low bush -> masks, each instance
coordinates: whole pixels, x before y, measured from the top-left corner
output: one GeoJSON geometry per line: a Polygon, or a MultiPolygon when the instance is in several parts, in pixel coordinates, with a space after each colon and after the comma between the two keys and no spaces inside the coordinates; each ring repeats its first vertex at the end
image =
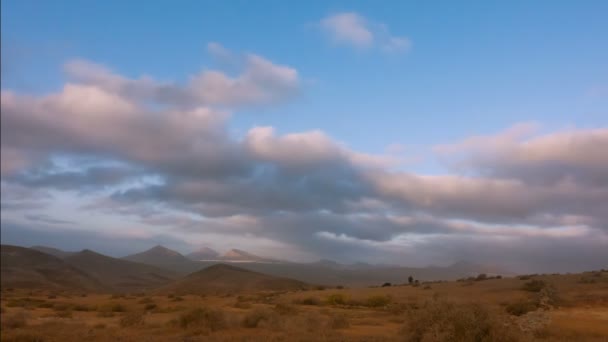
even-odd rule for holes
{"type": "Polygon", "coordinates": [[[153,303],[149,303],[145,305],[144,310],[148,311],[153,310],[157,308],[157,304],[153,303]]]}
{"type": "Polygon", "coordinates": [[[247,328],[270,327],[277,328],[280,321],[279,317],[276,312],[266,309],[255,309],[250,312],[243,318],[242,325],[247,328]]]}
{"type": "Polygon", "coordinates": [[[283,303],[279,303],[275,305],[274,310],[276,312],[281,315],[293,315],[297,314],[298,310],[297,308],[291,305],[283,303]]]}
{"type": "Polygon", "coordinates": [[[306,305],[320,305],[320,301],[318,298],[314,297],[308,297],[304,298],[297,300],[293,301],[297,304],[306,305]]]}
{"type": "Polygon", "coordinates": [[[372,307],[382,307],[386,306],[392,302],[392,298],[388,295],[375,295],[368,297],[365,303],[367,306],[372,307]]]}
{"type": "Polygon", "coordinates": [[[408,341],[519,341],[519,336],[515,336],[513,330],[508,328],[501,320],[493,318],[485,308],[477,304],[458,304],[442,301],[433,300],[424,304],[419,310],[410,311],[409,318],[402,331],[408,341]]]}
{"type": "Polygon", "coordinates": [[[326,302],[331,305],[345,305],[347,302],[347,298],[345,295],[335,293],[337,294],[332,294],[327,297],[326,302]]]}
{"type": "Polygon", "coordinates": [[[55,311],[55,316],[61,318],[72,318],[72,310],[70,309],[66,309],[68,310],[59,310],[55,311]]]}
{"type": "Polygon", "coordinates": [[[19,312],[9,315],[3,315],[1,320],[1,325],[2,329],[13,329],[25,327],[27,324],[27,318],[25,313],[23,312],[19,312]]]}
{"type": "Polygon", "coordinates": [[[123,304],[119,303],[116,303],[111,305],[111,311],[114,312],[125,312],[126,310],[125,306],[123,304]]]}
{"type": "Polygon", "coordinates": [[[225,314],[221,311],[207,308],[202,308],[192,309],[191,311],[181,314],[178,319],[178,323],[181,328],[186,329],[195,327],[205,329],[212,331],[216,331],[226,327],[226,319],[225,314]]]}
{"type": "Polygon", "coordinates": [[[334,315],[330,316],[328,324],[329,329],[344,329],[350,327],[350,323],[346,316],[341,314],[337,314],[339,315],[334,315]]]}
{"type": "Polygon", "coordinates": [[[120,319],[119,324],[123,328],[127,327],[142,326],[144,325],[144,314],[141,312],[132,312],[126,314],[120,319]]]}
{"type": "Polygon", "coordinates": [[[528,282],[527,282],[522,286],[522,290],[532,292],[539,292],[548,285],[544,281],[540,280],[532,280],[528,282]]]}
{"type": "Polygon", "coordinates": [[[505,310],[508,313],[515,316],[520,316],[537,309],[537,305],[534,303],[530,301],[517,301],[519,302],[514,302],[506,305],[505,310]]]}

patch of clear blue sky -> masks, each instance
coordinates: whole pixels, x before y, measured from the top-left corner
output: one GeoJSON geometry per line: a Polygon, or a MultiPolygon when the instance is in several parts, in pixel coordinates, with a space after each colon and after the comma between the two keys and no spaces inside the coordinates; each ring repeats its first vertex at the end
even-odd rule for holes
{"type": "MultiPolygon", "coordinates": [[[[271,125],[283,133],[319,128],[359,151],[379,152],[392,142],[417,147],[449,142],[473,135],[495,133],[517,122],[535,121],[550,129],[606,126],[608,119],[608,1],[329,1],[48,1],[2,0],[2,31],[3,87],[32,92],[44,92],[62,85],[61,65],[70,58],[80,57],[104,64],[131,78],[147,74],[159,79],[185,81],[188,76],[209,65],[211,61],[205,50],[207,42],[217,42],[236,52],[251,52],[297,69],[305,82],[301,95],[292,102],[280,106],[251,109],[235,113],[232,128],[242,133],[253,125],[271,125]],[[393,35],[406,36],[414,42],[410,53],[390,55],[378,50],[359,50],[333,44],[314,24],[327,15],[352,10],[371,20],[386,24],[393,35]]],[[[421,166],[420,171],[437,172],[436,166],[421,166]]]]}

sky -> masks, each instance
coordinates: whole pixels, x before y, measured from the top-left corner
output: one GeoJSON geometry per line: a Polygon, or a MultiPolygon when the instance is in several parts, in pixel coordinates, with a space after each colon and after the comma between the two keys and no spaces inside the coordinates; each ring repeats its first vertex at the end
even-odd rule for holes
{"type": "Polygon", "coordinates": [[[185,253],[206,246],[222,251],[235,248],[286,260],[312,261],[324,258],[345,262],[389,263],[412,266],[445,265],[461,260],[489,262],[519,271],[576,271],[608,267],[608,60],[607,1],[460,1],[311,1],[303,2],[259,1],[47,1],[9,0],[1,3],[2,84],[1,88],[2,242],[23,245],[45,244],[69,250],[89,248],[119,257],[160,244],[185,253]]]}

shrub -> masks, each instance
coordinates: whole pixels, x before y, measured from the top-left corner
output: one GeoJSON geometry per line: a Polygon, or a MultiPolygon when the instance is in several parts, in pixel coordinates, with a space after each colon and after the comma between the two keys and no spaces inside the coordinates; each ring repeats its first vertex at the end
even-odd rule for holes
{"type": "Polygon", "coordinates": [[[138,302],[138,303],[143,304],[153,303],[154,302],[151,297],[147,297],[140,299],[138,302]]]}
{"type": "Polygon", "coordinates": [[[71,309],[71,305],[67,303],[54,303],[53,305],[53,309],[56,311],[64,311],[69,310],[71,309]]]}
{"type": "Polygon", "coordinates": [[[112,312],[125,312],[126,310],[124,305],[119,303],[115,303],[117,304],[112,304],[111,309],[112,312]]]}
{"type": "Polygon", "coordinates": [[[55,305],[51,302],[43,302],[38,305],[38,308],[53,308],[54,306],[55,305]]]}
{"type": "Polygon", "coordinates": [[[222,311],[205,308],[198,308],[190,311],[179,316],[178,323],[181,328],[186,329],[193,327],[208,329],[208,330],[215,331],[222,329],[226,327],[226,319],[224,314],[222,311]]]}
{"type": "Polygon", "coordinates": [[[537,309],[537,307],[533,302],[529,301],[519,301],[521,302],[516,302],[508,304],[505,308],[506,312],[512,315],[519,316],[523,315],[531,311],[533,311],[537,309]]]}
{"type": "Polygon", "coordinates": [[[55,312],[55,316],[61,318],[72,318],[72,311],[69,309],[65,310],[59,310],[55,312]]]}
{"type": "Polygon", "coordinates": [[[88,305],[81,304],[77,304],[73,306],[73,310],[78,311],[90,311],[90,307],[86,306],[88,305]]]}
{"type": "Polygon", "coordinates": [[[314,297],[307,297],[296,301],[296,303],[298,303],[304,305],[318,305],[320,304],[320,300],[318,298],[314,297]]]}
{"type": "Polygon", "coordinates": [[[255,328],[261,326],[266,326],[277,327],[279,323],[279,318],[276,313],[266,309],[255,309],[247,314],[242,321],[242,325],[247,328],[255,328]]]}
{"type": "Polygon", "coordinates": [[[500,321],[493,319],[485,308],[477,304],[463,304],[457,305],[453,303],[442,301],[430,301],[418,310],[410,312],[408,322],[402,331],[406,336],[408,341],[516,341],[520,340],[500,321]]]}
{"type": "Polygon", "coordinates": [[[528,282],[527,282],[522,286],[522,290],[528,291],[531,292],[539,292],[544,288],[545,288],[547,284],[544,281],[540,280],[532,280],[528,282]]]}
{"type": "Polygon", "coordinates": [[[26,314],[23,312],[19,312],[8,316],[4,315],[3,316],[1,320],[1,326],[4,330],[5,328],[12,329],[21,328],[26,326],[27,324],[26,314]]]}
{"type": "Polygon", "coordinates": [[[22,332],[15,334],[8,338],[4,338],[4,334],[2,340],[8,342],[43,342],[44,338],[37,334],[35,334],[27,332],[22,332]]]}
{"type": "Polygon", "coordinates": [[[298,309],[295,307],[291,305],[283,303],[279,303],[275,305],[274,310],[276,312],[281,315],[293,315],[297,313],[298,309]]]}
{"type": "Polygon", "coordinates": [[[328,324],[329,328],[334,329],[344,329],[350,327],[350,324],[348,320],[345,315],[340,314],[340,315],[331,315],[328,324]]]}
{"type": "Polygon", "coordinates": [[[488,278],[486,274],[484,273],[482,273],[478,275],[475,279],[476,281],[480,281],[487,280],[488,278]]]}
{"type": "Polygon", "coordinates": [[[391,303],[392,299],[390,296],[386,295],[375,295],[367,298],[366,303],[367,306],[372,307],[383,307],[391,303]]]}
{"type": "Polygon", "coordinates": [[[144,310],[148,311],[153,310],[157,308],[157,304],[153,303],[149,303],[145,305],[144,310]]]}
{"type": "Polygon", "coordinates": [[[390,287],[393,285],[389,282],[385,282],[387,283],[384,283],[380,286],[383,287],[390,287]]]}
{"type": "Polygon", "coordinates": [[[120,326],[124,328],[125,327],[142,326],[144,323],[144,314],[141,312],[133,312],[125,314],[119,321],[120,326]]]}
{"type": "Polygon", "coordinates": [[[341,294],[332,294],[327,297],[327,303],[331,305],[345,305],[347,301],[347,299],[345,295],[341,294]]]}

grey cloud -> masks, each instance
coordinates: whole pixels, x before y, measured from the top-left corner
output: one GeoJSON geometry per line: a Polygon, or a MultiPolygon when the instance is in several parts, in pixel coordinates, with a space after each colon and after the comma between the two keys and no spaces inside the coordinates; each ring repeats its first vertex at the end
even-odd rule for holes
{"type": "MultiPolygon", "coordinates": [[[[389,157],[357,153],[318,130],[279,135],[270,127],[254,127],[240,141],[229,136],[226,126],[229,115],[215,107],[201,107],[200,104],[251,103],[250,93],[265,99],[282,98],[294,75],[289,69],[275,68],[266,60],[253,59],[242,75],[235,78],[210,73],[188,86],[204,94],[195,108],[188,98],[183,105],[151,109],[147,101],[153,100],[167,104],[178,101],[184,89],[146,79],[132,80],[91,65],[75,65],[78,83],[67,84],[61,92],[44,96],[28,96],[2,91],[2,210],[32,210],[42,189],[85,189],[91,192],[153,175],[157,180],[123,188],[85,208],[113,215],[137,216],[147,225],[166,228],[168,236],[204,232],[239,235],[249,234],[300,247],[308,252],[329,257],[365,255],[375,260],[427,256],[431,260],[459,259],[470,247],[479,251],[470,255],[490,259],[494,247],[496,256],[506,257],[508,246],[502,241],[512,241],[513,255],[506,259],[516,263],[519,256],[534,256],[537,248],[561,258],[545,241],[551,241],[580,250],[586,240],[593,246],[606,245],[608,183],[603,183],[607,164],[603,155],[588,151],[593,147],[606,150],[605,130],[580,130],[571,134],[551,134],[519,143],[510,136],[469,141],[451,153],[474,152],[465,164],[470,175],[427,176],[389,170],[396,161],[389,157]],[[81,165],[75,169],[53,170],[53,161],[57,155],[76,160],[85,156],[95,161],[116,161],[120,166],[81,165]],[[167,91],[172,100],[160,100],[162,92],[167,91]],[[483,145],[482,157],[477,157],[476,147],[483,145]],[[24,189],[38,192],[20,196],[24,189]],[[440,253],[429,252],[427,247],[445,251],[440,253]],[[494,150],[499,157],[487,160],[494,150]],[[470,245],[464,239],[474,239],[470,245]]],[[[569,265],[584,265],[579,257],[569,265]]]]}

